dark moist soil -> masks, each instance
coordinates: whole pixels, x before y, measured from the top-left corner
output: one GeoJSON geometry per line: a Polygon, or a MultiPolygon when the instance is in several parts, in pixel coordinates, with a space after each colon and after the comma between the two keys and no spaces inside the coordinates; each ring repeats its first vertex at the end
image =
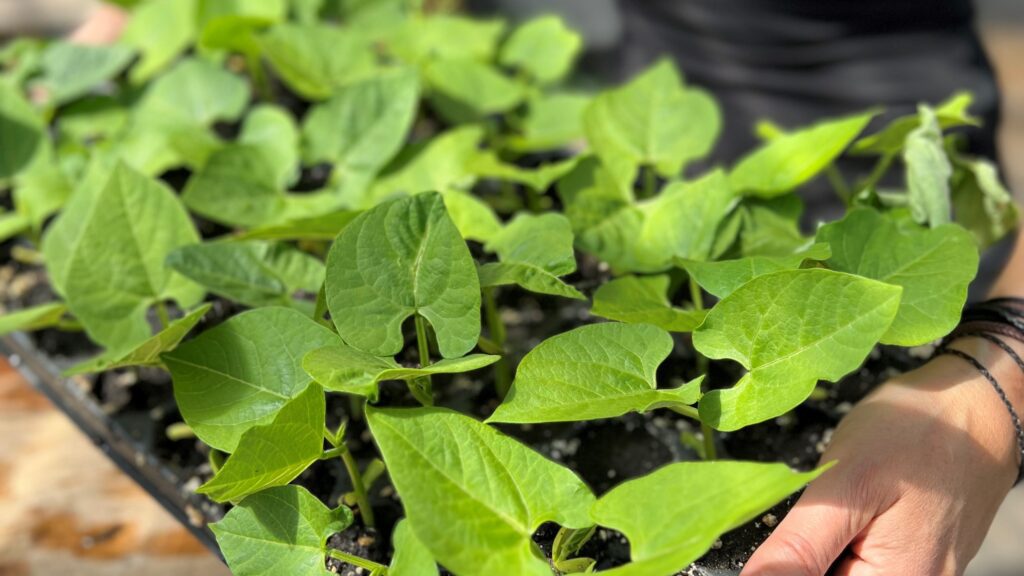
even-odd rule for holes
{"type": "MultiPolygon", "coordinates": [[[[696,452],[682,438],[698,432],[692,422],[670,411],[664,411],[600,421],[543,425],[499,426],[503,431],[524,441],[548,457],[575,470],[600,495],[624,480],[639,477],[667,463],[698,459],[696,452]]],[[[861,368],[836,385],[824,385],[814,397],[784,417],[719,436],[719,456],[734,459],[785,463],[798,470],[809,470],[815,466],[840,418],[879,382],[921,364],[928,351],[878,347],[861,368]]],[[[170,440],[165,429],[182,420],[174,402],[169,375],[157,368],[115,370],[98,376],[75,377],[78,385],[91,393],[99,405],[141,445],[158,456],[186,487],[194,489],[211,477],[207,448],[195,439],[170,440]]],[[[512,365],[544,338],[599,319],[589,316],[586,303],[534,295],[509,287],[497,293],[508,335],[508,355],[512,365]]],[[[702,559],[679,575],[718,576],[737,572],[796,501],[796,494],[744,526],[725,534],[702,559]]],[[[385,475],[369,489],[378,529],[366,529],[360,521],[329,540],[329,546],[385,564],[390,559],[390,531],[403,512],[397,495],[385,475]]],[[[43,271],[11,260],[9,242],[0,251],[0,305],[12,310],[55,300],[43,271]]],[[[438,404],[483,418],[499,403],[492,384],[493,371],[484,370],[473,374],[435,377],[438,404]]],[[[358,408],[348,396],[328,395],[328,426],[349,418],[348,443],[362,466],[378,456],[358,408]]],[[[63,368],[100,352],[83,333],[43,330],[32,334],[35,345],[63,368]]],[[[352,490],[343,465],[338,460],[317,462],[296,481],[332,506],[352,490]]],[[[595,559],[600,570],[629,562],[629,543],[616,531],[599,529],[578,555],[595,559]]],[[[659,383],[681,382],[695,376],[695,361],[686,335],[676,335],[676,350],[658,371],[659,383]]],[[[587,294],[610,276],[606,268],[579,254],[580,270],[568,279],[587,294]]],[[[239,312],[241,307],[212,297],[213,308],[194,333],[198,334],[239,312]]],[[[707,380],[712,387],[730,386],[741,374],[739,365],[715,363],[707,380]]],[[[418,405],[401,383],[383,384],[382,405],[418,405]]],[[[534,536],[540,548],[548,553],[558,526],[545,524],[534,536]]],[[[357,575],[363,571],[332,559],[327,565],[335,573],[357,575]]],[[[225,509],[213,504],[202,511],[210,522],[220,518],[225,509]]],[[[198,223],[205,236],[223,233],[222,229],[207,222],[198,223]]],[[[312,181],[323,177],[320,173],[304,176],[312,181]]],[[[415,363],[411,354],[401,361],[415,363]]]]}

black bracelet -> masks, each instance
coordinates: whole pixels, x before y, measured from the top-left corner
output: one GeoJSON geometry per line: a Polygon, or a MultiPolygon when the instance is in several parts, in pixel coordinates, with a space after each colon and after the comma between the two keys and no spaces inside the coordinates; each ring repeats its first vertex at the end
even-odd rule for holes
{"type": "MultiPolygon", "coordinates": [[[[952,355],[960,358],[971,364],[992,386],[1009,412],[1015,430],[1020,460],[1017,478],[1014,485],[1020,484],[1024,477],[1024,428],[1016,411],[1004,390],[996,379],[982,363],[972,356],[960,350],[944,346],[936,351],[936,355],[952,355]]],[[[1016,353],[1011,351],[1011,355],[1024,371],[1024,363],[1016,353]]],[[[992,337],[1002,345],[1009,349],[999,338],[992,337]]]]}

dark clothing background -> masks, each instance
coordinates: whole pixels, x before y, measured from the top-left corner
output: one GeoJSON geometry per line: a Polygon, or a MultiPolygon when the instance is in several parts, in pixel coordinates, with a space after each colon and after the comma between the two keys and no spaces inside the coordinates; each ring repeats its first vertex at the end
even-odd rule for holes
{"type": "MultiPolygon", "coordinates": [[[[687,82],[711,90],[723,109],[723,134],[707,163],[729,166],[758,143],[752,129],[760,119],[770,119],[785,128],[798,127],[825,118],[862,111],[881,104],[886,110],[868,130],[879,128],[896,116],[915,113],[918,102],[938,103],[960,90],[969,90],[976,98],[971,112],[983,119],[984,127],[965,130],[969,153],[998,160],[995,135],[999,120],[999,97],[994,75],[974,27],[974,12],[970,0],[618,0],[474,0],[469,3],[481,11],[502,11],[516,19],[543,12],[558,11],[583,31],[588,50],[581,63],[583,71],[620,83],[664,55],[675,59],[687,82]]],[[[837,218],[844,209],[823,178],[816,180],[802,192],[806,206],[804,224],[811,230],[818,221],[837,218]]],[[[1005,263],[1012,242],[1005,241],[987,251],[971,295],[982,296],[1005,263]]],[[[846,158],[839,167],[850,181],[867,173],[873,162],[846,158]]],[[[902,186],[902,175],[897,168],[885,185],[902,186]]]]}

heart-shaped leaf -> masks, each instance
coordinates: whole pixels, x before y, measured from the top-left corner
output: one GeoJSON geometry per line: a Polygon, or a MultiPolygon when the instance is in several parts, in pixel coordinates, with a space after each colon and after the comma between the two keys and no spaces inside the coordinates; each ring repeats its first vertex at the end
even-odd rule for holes
{"type": "Polygon", "coordinates": [[[596,316],[633,324],[650,324],[671,332],[691,332],[703,321],[706,311],[681,309],[672,306],[666,295],[670,285],[670,278],[666,274],[655,276],[627,276],[611,280],[600,287],[594,294],[591,313],[596,316]]]}
{"type": "Polygon", "coordinates": [[[327,538],[352,525],[353,514],[345,505],[331,511],[304,488],[297,486],[284,486],[266,490],[248,497],[228,512],[224,519],[210,526],[234,576],[270,576],[274,575],[305,576],[333,576],[326,568],[327,538]]]}
{"type": "Polygon", "coordinates": [[[463,123],[472,122],[491,115],[507,112],[519,105],[525,96],[524,87],[489,65],[472,59],[445,59],[432,62],[424,72],[424,77],[431,90],[428,96],[435,109],[446,119],[454,123],[463,123]]]}
{"type": "Polygon", "coordinates": [[[217,502],[238,501],[263,489],[288,484],[323,454],[326,403],[323,390],[315,383],[307,386],[305,390],[282,406],[270,423],[253,427],[243,433],[236,449],[212,479],[197,489],[198,493],[205,494],[217,502]]]}
{"type": "Polygon", "coordinates": [[[829,465],[807,473],[795,473],[783,464],[716,461],[712,462],[684,462],[667,465],[645,476],[622,483],[601,497],[592,507],[591,516],[596,523],[620,531],[629,539],[631,563],[601,572],[610,576],[670,576],[685,568],[709,550],[720,535],[747,522],[819,476],[829,465]]]}
{"type": "Polygon", "coordinates": [[[958,225],[949,224],[929,229],[921,228],[912,224],[900,225],[891,218],[870,209],[863,208],[851,211],[840,221],[828,224],[819,229],[818,239],[833,246],[833,255],[826,261],[829,268],[862,276],[903,287],[903,291],[896,317],[882,339],[882,343],[906,346],[920,345],[942,337],[956,326],[966,299],[968,286],[976,274],[979,258],[977,248],[969,233],[958,225]]]}
{"type": "Polygon", "coordinates": [[[488,421],[521,423],[575,421],[615,417],[631,412],[644,412],[658,407],[693,404],[700,398],[700,378],[675,389],[658,389],[655,377],[657,367],[667,358],[673,347],[672,336],[659,328],[644,324],[601,323],[581,327],[548,339],[529,352],[520,363],[510,392],[488,421]]]}
{"type": "Polygon", "coordinates": [[[590,525],[588,510],[594,499],[589,489],[573,472],[545,458],[519,442],[472,418],[440,408],[400,409],[379,409],[368,407],[367,421],[388,467],[389,474],[401,498],[412,531],[436,560],[453,572],[465,576],[511,574],[526,576],[551,576],[547,562],[535,555],[531,535],[542,523],[552,521],[571,528],[581,528],[590,525]]]}
{"type": "Polygon", "coordinates": [[[173,377],[175,399],[185,421],[203,442],[224,452],[234,453],[243,434],[253,427],[271,423],[283,406],[303,392],[312,380],[301,367],[302,357],[311,350],[340,343],[338,336],[309,317],[289,308],[267,307],[241,313],[162,356],[173,377]]]}
{"type": "Polygon", "coordinates": [[[487,250],[498,254],[501,262],[484,264],[479,271],[481,286],[486,287],[514,283],[530,291],[579,299],[586,298],[575,289],[558,278],[576,271],[576,264],[571,226],[568,220],[560,214],[550,213],[541,215],[521,214],[499,232],[494,235],[486,245],[487,250]]]}
{"type": "Polygon", "coordinates": [[[272,164],[268,163],[264,151],[256,146],[234,144],[214,152],[202,169],[191,177],[182,195],[182,200],[191,210],[212,220],[230,226],[250,227],[269,223],[277,218],[284,208],[285,196],[279,182],[279,177],[272,164]]]}
{"type": "Polygon", "coordinates": [[[264,55],[285,83],[298,94],[310,100],[321,100],[329,98],[340,87],[370,75],[377,67],[373,52],[360,36],[350,31],[323,24],[306,25],[296,24],[279,24],[264,35],[260,41],[264,55]]]}
{"type": "Polygon", "coordinates": [[[729,175],[730,185],[738,192],[764,198],[770,198],[792,191],[818,174],[832,163],[864,129],[877,112],[869,112],[833,120],[823,121],[808,127],[778,135],[741,159],[729,175]]]}
{"type": "Polygon", "coordinates": [[[340,335],[350,345],[376,356],[393,356],[403,348],[402,322],[417,313],[428,320],[433,328],[441,354],[447,358],[462,356],[474,347],[480,332],[480,289],[475,264],[464,241],[447,213],[440,193],[428,193],[384,203],[360,215],[345,228],[335,241],[328,255],[326,289],[328,308],[340,335]]]}
{"type": "Polygon", "coordinates": [[[303,367],[312,378],[327,390],[348,393],[367,397],[372,402],[376,402],[378,394],[378,383],[390,380],[403,380],[407,381],[433,374],[450,374],[468,372],[485,367],[499,360],[500,356],[475,354],[459,358],[444,359],[424,367],[406,367],[399,364],[392,358],[375,356],[344,345],[319,348],[308,353],[303,360],[303,367]]]}
{"type": "Polygon", "coordinates": [[[512,34],[502,48],[499,59],[502,65],[520,69],[539,82],[545,84],[555,82],[565,77],[582,47],[583,41],[579,34],[566,26],[562,19],[556,16],[542,16],[533,19],[519,26],[512,34]]]}
{"type": "Polygon", "coordinates": [[[896,315],[902,291],[900,287],[848,274],[821,269],[808,269],[772,273],[756,277],[716,304],[693,335],[694,348],[709,358],[735,360],[749,370],[733,388],[708,392],[701,398],[699,410],[701,420],[719,430],[731,431],[784,414],[809,396],[818,380],[835,381],[858,367],[886,332],[896,315]]]}

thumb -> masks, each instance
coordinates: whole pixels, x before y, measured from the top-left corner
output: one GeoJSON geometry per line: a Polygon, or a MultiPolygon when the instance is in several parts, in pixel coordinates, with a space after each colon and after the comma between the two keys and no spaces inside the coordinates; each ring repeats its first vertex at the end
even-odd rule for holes
{"type": "Polygon", "coordinates": [[[850,497],[850,491],[836,474],[825,474],[808,488],[779,526],[754,554],[743,569],[741,576],[823,576],[850,542],[869,524],[875,512],[868,502],[859,502],[850,497]]]}

